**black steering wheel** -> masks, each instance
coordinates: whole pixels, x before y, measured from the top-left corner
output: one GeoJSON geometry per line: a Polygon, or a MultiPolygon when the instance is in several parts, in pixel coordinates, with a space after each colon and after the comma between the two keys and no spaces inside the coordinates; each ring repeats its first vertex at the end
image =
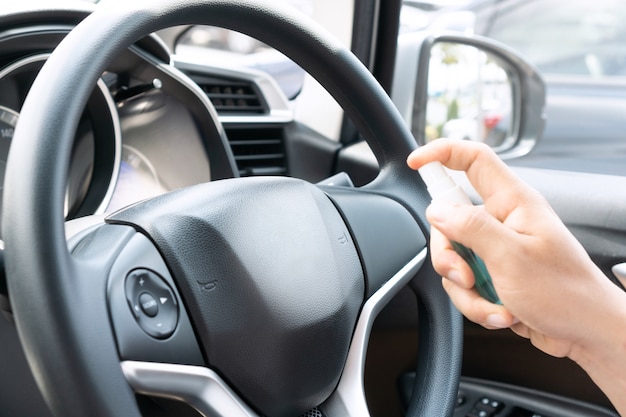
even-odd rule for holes
{"type": "Polygon", "coordinates": [[[267,3],[250,0],[155,0],[104,4],[77,26],[52,54],[38,76],[23,107],[10,153],[5,180],[3,222],[9,290],[19,334],[34,376],[52,412],[58,416],[140,416],[135,393],[183,400],[205,416],[298,416],[312,409],[328,417],[369,415],[363,389],[363,370],[369,333],[376,314],[403,286],[411,285],[419,296],[419,352],[416,383],[407,416],[452,416],[456,399],[462,348],[462,321],[443,291],[426,255],[427,224],[423,214],[429,199],[419,175],[407,167],[404,160],[416,143],[387,95],[357,59],[314,24],[289,15],[267,3]],[[347,112],[375,153],[381,169],[375,181],[362,188],[320,187],[292,178],[257,178],[220,180],[170,193],[134,206],[87,227],[68,244],[64,229],[63,200],[67,167],[76,126],[93,86],[112,59],[140,38],[163,28],[185,24],[208,24],[241,31],[283,52],[319,81],[347,112]]]}

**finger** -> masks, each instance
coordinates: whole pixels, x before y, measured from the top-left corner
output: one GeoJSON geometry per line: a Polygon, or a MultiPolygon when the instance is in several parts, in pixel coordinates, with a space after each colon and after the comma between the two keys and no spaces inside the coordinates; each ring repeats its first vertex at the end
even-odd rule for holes
{"type": "Polygon", "coordinates": [[[488,212],[481,207],[469,206],[456,206],[440,201],[431,203],[426,212],[427,218],[433,227],[443,234],[448,240],[458,242],[473,250],[486,261],[485,255],[490,255],[497,258],[503,249],[502,245],[494,244],[494,242],[508,242],[515,238],[514,232],[505,226],[488,212]]]}
{"type": "Polygon", "coordinates": [[[530,338],[530,330],[528,326],[525,324],[520,322],[515,324],[510,327],[513,332],[519,336],[528,339],[530,338]]]}
{"type": "Polygon", "coordinates": [[[448,139],[438,139],[413,151],[407,159],[408,166],[416,170],[428,162],[437,161],[451,169],[465,171],[471,183],[484,200],[489,199],[492,195],[506,191],[512,195],[516,191],[511,189],[512,185],[527,188],[488,146],[477,142],[452,140],[448,139]]]}
{"type": "Polygon", "coordinates": [[[518,322],[515,318],[504,306],[491,303],[483,298],[474,290],[469,290],[458,286],[451,281],[446,279],[442,279],[442,285],[450,297],[453,303],[462,314],[470,320],[488,329],[499,329],[511,327],[518,322]]]}
{"type": "Polygon", "coordinates": [[[430,242],[431,259],[435,270],[438,274],[454,282],[462,288],[470,289],[474,286],[475,282],[472,270],[462,257],[453,250],[449,240],[436,229],[432,227],[430,242]]]}

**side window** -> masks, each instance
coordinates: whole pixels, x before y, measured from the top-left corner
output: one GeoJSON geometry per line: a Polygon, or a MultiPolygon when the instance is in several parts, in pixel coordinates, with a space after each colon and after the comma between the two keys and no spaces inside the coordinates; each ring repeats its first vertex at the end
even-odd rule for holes
{"type": "Polygon", "coordinates": [[[502,1],[497,14],[492,17],[491,26],[486,35],[511,46],[521,52],[545,74],[562,74],[586,76],[597,78],[616,76],[626,76],[626,3],[622,0],[569,0],[565,2],[561,0],[534,0],[516,1],[502,1]]]}

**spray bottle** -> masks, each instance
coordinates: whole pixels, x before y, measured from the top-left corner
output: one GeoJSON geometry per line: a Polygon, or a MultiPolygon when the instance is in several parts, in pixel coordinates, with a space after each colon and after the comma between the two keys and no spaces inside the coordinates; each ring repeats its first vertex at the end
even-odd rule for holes
{"type": "MultiPolygon", "coordinates": [[[[469,198],[465,193],[452,179],[445,170],[442,164],[438,160],[424,165],[418,171],[426,185],[433,201],[441,201],[459,205],[463,204],[468,206],[472,204],[469,198]]],[[[452,241],[451,243],[454,250],[468,263],[475,277],[475,288],[482,297],[493,303],[502,304],[494,288],[490,275],[484,262],[470,249],[457,242],[452,241]]]]}

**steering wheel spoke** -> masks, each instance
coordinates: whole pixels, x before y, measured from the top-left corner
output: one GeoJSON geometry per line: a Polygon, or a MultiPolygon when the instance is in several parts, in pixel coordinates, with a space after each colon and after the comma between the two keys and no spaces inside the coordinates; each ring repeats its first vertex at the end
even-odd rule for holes
{"type": "Polygon", "coordinates": [[[395,295],[414,278],[423,264],[427,255],[427,250],[423,249],[368,299],[364,305],[358,320],[341,379],[335,392],[320,408],[326,417],[338,417],[342,416],[349,417],[368,416],[369,412],[364,390],[364,375],[366,354],[373,324],[376,317],[395,295]]]}
{"type": "Polygon", "coordinates": [[[207,367],[175,364],[132,361],[123,361],[121,364],[122,370],[130,385],[136,393],[156,397],[166,398],[181,401],[194,408],[204,416],[221,417],[254,417],[258,416],[228,385],[216,372],[207,367]]]}

